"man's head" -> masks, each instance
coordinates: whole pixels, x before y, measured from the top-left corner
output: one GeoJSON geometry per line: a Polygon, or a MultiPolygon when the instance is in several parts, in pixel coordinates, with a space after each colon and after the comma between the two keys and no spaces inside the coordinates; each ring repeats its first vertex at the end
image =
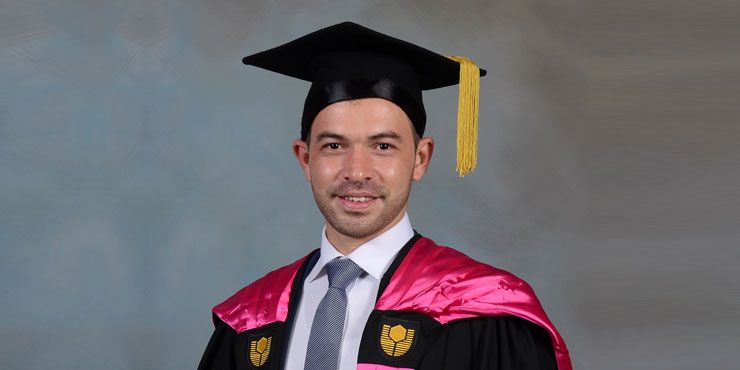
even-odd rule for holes
{"type": "Polygon", "coordinates": [[[395,104],[380,98],[364,98],[333,103],[320,111],[314,120],[307,141],[297,140],[293,143],[293,151],[311,185],[315,200],[327,222],[326,226],[351,239],[365,240],[376,236],[394,225],[403,217],[412,182],[420,180],[425,174],[432,156],[434,144],[430,137],[418,138],[408,116],[395,104]]]}
{"type": "Polygon", "coordinates": [[[293,150],[312,188],[316,200],[328,223],[327,233],[337,231],[336,236],[349,236],[348,244],[374,236],[394,225],[403,216],[412,181],[421,179],[426,171],[433,151],[432,138],[419,138],[424,132],[427,118],[421,91],[459,84],[457,155],[457,169],[462,177],[476,166],[479,79],[487,73],[467,58],[456,56],[446,57],[414,44],[384,34],[351,22],[343,22],[311,33],[279,46],[244,57],[243,63],[306,81],[311,83],[304,105],[301,121],[301,139],[294,142],[293,150]]]}

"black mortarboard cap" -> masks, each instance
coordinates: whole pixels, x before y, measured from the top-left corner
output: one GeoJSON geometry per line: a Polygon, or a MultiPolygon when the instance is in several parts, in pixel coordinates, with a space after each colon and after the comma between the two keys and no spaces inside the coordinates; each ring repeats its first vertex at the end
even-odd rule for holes
{"type": "Polygon", "coordinates": [[[280,46],[245,57],[243,63],[307,81],[312,83],[305,101],[301,125],[301,138],[306,141],[312,123],[318,113],[328,105],[341,101],[373,97],[384,98],[396,104],[407,114],[419,136],[423,136],[426,123],[426,116],[421,91],[454,85],[460,83],[460,99],[458,115],[458,171],[462,176],[474,168],[476,159],[477,122],[479,78],[487,73],[465,57],[446,57],[416,45],[381,33],[351,22],[345,22],[316,31],[280,46]]]}

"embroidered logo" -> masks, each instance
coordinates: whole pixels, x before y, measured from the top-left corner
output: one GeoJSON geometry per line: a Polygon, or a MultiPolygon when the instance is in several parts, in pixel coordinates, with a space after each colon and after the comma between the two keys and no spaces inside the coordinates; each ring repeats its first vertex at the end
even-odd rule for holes
{"type": "Polygon", "coordinates": [[[250,340],[249,351],[249,356],[251,364],[255,367],[259,367],[263,366],[266,362],[268,360],[271,348],[272,336],[266,337],[262,336],[259,340],[250,340]]]}
{"type": "Polygon", "coordinates": [[[396,320],[391,320],[396,322],[381,323],[379,343],[383,353],[391,359],[397,359],[407,354],[411,349],[415,342],[416,331],[418,330],[418,323],[396,320]]]}

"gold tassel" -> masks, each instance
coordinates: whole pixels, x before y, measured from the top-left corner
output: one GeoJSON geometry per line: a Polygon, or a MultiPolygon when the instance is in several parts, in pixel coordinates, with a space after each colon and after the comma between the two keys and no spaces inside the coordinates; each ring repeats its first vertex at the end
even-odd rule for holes
{"type": "Polygon", "coordinates": [[[457,124],[457,164],[456,169],[460,177],[464,177],[468,173],[472,171],[477,165],[477,146],[479,99],[480,77],[479,68],[470,59],[460,56],[450,56],[449,58],[460,63],[459,90],[459,98],[457,124]]]}

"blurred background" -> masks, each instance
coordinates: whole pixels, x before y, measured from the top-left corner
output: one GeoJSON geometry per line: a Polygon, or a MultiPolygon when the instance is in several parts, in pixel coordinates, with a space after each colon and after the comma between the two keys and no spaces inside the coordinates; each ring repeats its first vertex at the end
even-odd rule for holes
{"type": "Polygon", "coordinates": [[[212,331],[210,308],[265,272],[295,260],[319,245],[322,220],[289,146],[299,134],[300,113],[309,84],[240,64],[241,57],[348,19],[447,55],[467,55],[490,73],[481,82],[479,169],[460,181],[455,173],[454,141],[457,87],[426,92],[428,131],[438,142],[429,174],[412,191],[409,215],[419,233],[529,280],[569,345],[575,369],[736,369],[739,360],[740,288],[736,265],[740,262],[740,57],[737,4],[720,1],[700,2],[526,1],[272,1],[0,0],[0,369],[195,369],[212,331]]]}

